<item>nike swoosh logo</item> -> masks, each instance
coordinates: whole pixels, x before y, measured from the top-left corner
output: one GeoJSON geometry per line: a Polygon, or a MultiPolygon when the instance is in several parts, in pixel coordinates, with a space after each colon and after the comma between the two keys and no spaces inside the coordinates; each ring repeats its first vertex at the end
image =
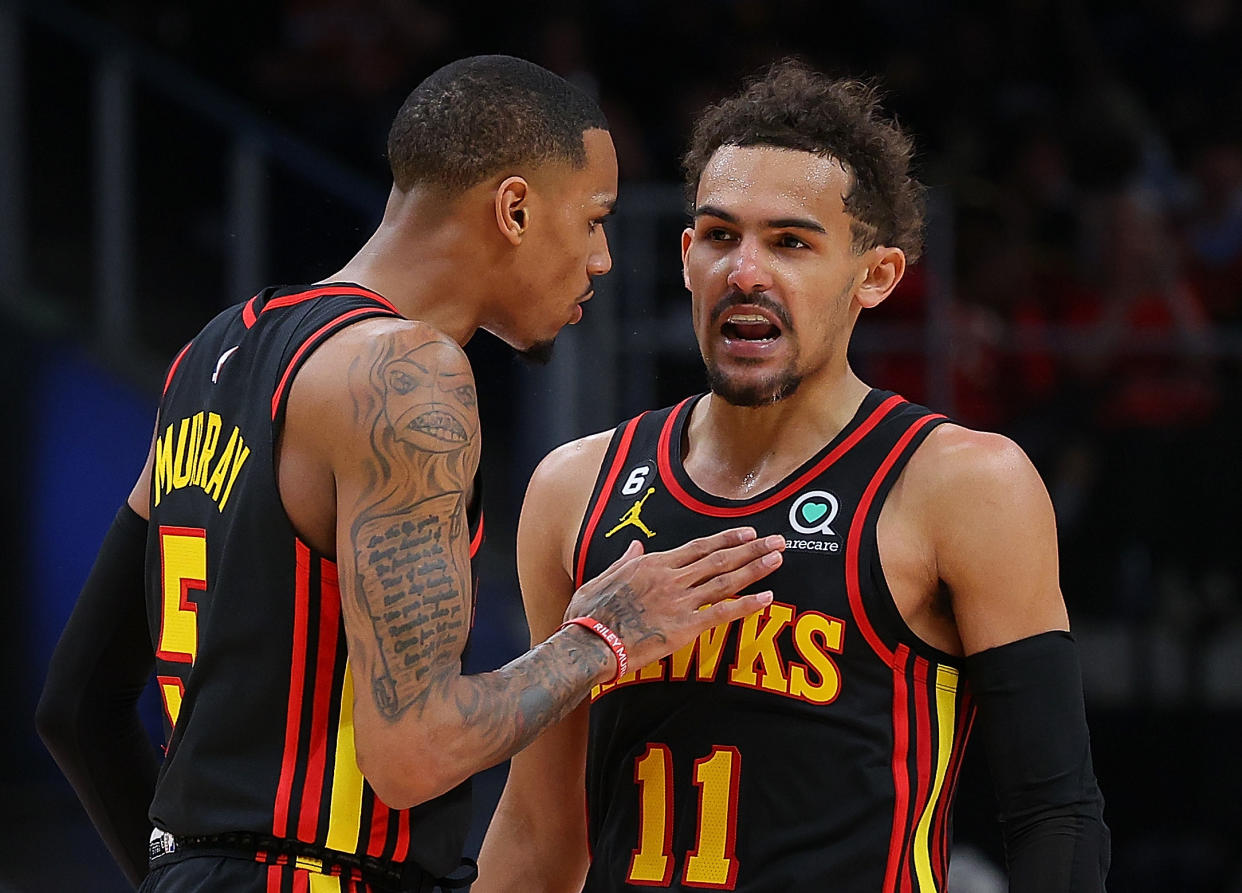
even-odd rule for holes
{"type": "Polygon", "coordinates": [[[231,355],[239,349],[240,345],[231,348],[223,353],[219,358],[215,366],[211,379],[212,383],[217,383],[219,374],[222,366],[231,355]]]}

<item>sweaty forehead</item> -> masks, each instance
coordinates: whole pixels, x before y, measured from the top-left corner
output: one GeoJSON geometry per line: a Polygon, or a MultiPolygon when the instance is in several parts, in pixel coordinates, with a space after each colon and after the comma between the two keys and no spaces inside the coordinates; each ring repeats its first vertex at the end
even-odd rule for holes
{"type": "Polygon", "coordinates": [[[765,146],[722,146],[710,158],[699,180],[696,204],[722,208],[739,217],[757,213],[765,217],[798,211],[813,213],[822,220],[845,215],[843,197],[849,190],[851,177],[836,159],[798,150],[765,146]]]}

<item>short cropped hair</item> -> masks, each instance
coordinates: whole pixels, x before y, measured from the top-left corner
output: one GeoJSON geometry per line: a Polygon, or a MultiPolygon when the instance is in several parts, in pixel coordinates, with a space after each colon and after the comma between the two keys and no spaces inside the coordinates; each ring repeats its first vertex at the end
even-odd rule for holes
{"type": "Polygon", "coordinates": [[[607,121],[596,103],[584,92],[548,70],[524,60],[501,54],[460,59],[435,71],[413,90],[394,119],[387,141],[387,154],[395,185],[403,191],[417,185],[430,184],[451,192],[460,192],[503,170],[522,165],[561,161],[580,168],[587,161],[583,132],[593,128],[607,129],[607,121]]]}
{"type": "Polygon", "coordinates": [[[778,61],[760,75],[747,81],[741,92],[705,110],[696,121],[690,146],[683,160],[688,195],[692,204],[703,172],[714,153],[722,146],[767,146],[805,151],[834,159],[851,175],[852,184],[843,202],[851,218],[852,248],[859,253],[879,245],[901,248],[911,263],[921,254],[925,211],[924,187],[910,173],[914,144],[893,118],[880,109],[880,92],[874,85],[851,79],[831,79],[792,59],[778,61]]]}

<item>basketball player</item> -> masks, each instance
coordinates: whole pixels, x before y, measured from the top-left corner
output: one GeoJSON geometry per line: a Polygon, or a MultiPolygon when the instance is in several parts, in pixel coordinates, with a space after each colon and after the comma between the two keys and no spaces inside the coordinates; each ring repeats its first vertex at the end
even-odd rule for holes
{"type": "Polygon", "coordinates": [[[176,358],[168,371],[150,455],[109,535],[54,655],[39,712],[40,730],[129,879],[158,891],[428,890],[457,869],[469,817],[468,776],[509,756],[586,697],[591,687],[690,642],[704,629],[751,613],[771,601],[767,593],[726,600],[779,565],[783,539],[734,528],[655,555],[636,544],[604,574],[583,586],[568,607],[565,628],[497,672],[463,677],[460,659],[474,618],[471,561],[483,536],[477,477],[480,449],[475,380],[460,346],[483,327],[522,351],[542,351],[562,327],[579,319],[591,285],[611,264],[602,224],[616,202],[617,163],[605,121],[593,101],[550,72],[511,57],[475,57],[443,67],[414,90],[395,119],[387,148],[395,182],[381,225],[355,257],[325,283],[266,290],[217,316],[176,358]],[[158,777],[132,703],[154,666],[166,713],[167,749],[158,777]]]}
{"type": "Polygon", "coordinates": [[[482,851],[476,893],[700,888],[772,893],[892,893],[945,890],[954,792],[968,735],[980,733],[995,778],[1013,892],[1102,891],[1110,846],[1090,756],[1077,656],[1059,587],[1053,509],[1039,477],[1020,448],[1001,436],[969,430],[858,379],[847,361],[848,340],[860,313],[887,298],[921,248],[921,189],[909,176],[910,141],[880,110],[873,89],[785,62],[700,117],[686,161],[694,222],[682,235],[684,275],[711,391],[558,449],[542,462],[530,483],[518,532],[519,569],[534,642],[555,630],[575,588],[625,552],[617,522],[645,524],[650,549],[743,522],[786,533],[785,564],[769,578],[776,599],[756,615],[719,625],[672,654],[594,689],[590,700],[516,757],[482,851]]]}

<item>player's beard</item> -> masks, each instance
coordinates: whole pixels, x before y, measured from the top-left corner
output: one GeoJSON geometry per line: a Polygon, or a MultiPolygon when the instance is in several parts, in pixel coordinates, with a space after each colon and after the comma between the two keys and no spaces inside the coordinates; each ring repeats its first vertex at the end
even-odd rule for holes
{"type": "Polygon", "coordinates": [[[711,391],[732,405],[742,407],[755,407],[773,404],[794,394],[802,382],[802,377],[790,366],[762,380],[741,380],[737,377],[732,377],[721,371],[714,361],[708,360],[706,364],[707,379],[711,391]]]}
{"type": "Polygon", "coordinates": [[[737,289],[730,289],[712,309],[711,318],[716,325],[731,307],[747,303],[767,309],[780,321],[781,337],[792,342],[788,366],[761,379],[726,374],[717,363],[714,357],[704,356],[707,378],[711,391],[732,405],[742,407],[756,407],[775,403],[795,393],[804,377],[796,371],[799,353],[793,322],[785,308],[760,292],[745,294],[737,289]]]}
{"type": "Polygon", "coordinates": [[[528,364],[535,366],[545,366],[551,361],[555,344],[555,338],[537,342],[525,349],[517,351],[519,357],[528,364]]]}

